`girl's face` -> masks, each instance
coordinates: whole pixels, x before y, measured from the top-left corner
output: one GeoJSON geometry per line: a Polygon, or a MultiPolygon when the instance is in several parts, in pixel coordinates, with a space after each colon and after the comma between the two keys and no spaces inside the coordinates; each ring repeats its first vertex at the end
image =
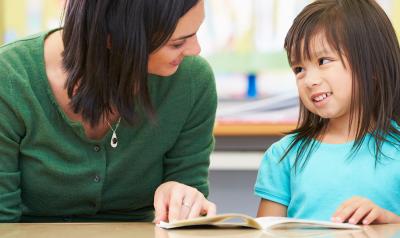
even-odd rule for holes
{"type": "Polygon", "coordinates": [[[342,56],[343,62],[337,52],[330,47],[325,38],[324,34],[317,34],[311,44],[311,60],[306,59],[301,62],[293,64],[292,69],[296,76],[296,80],[299,94],[302,102],[307,109],[313,113],[318,115],[323,118],[334,120],[348,120],[350,116],[350,109],[352,93],[352,74],[346,57],[342,56]]]}
{"type": "Polygon", "coordinates": [[[196,34],[204,19],[204,4],[203,0],[201,0],[192,8],[182,17],[181,17],[173,34],[167,43],[159,49],[149,55],[148,68],[149,73],[161,76],[170,76],[176,72],[180,64],[185,56],[198,55],[201,51],[196,34]]]}

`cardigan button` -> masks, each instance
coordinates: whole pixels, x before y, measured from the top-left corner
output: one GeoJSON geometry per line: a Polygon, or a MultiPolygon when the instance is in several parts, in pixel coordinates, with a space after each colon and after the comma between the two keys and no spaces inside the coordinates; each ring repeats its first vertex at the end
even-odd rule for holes
{"type": "Polygon", "coordinates": [[[99,152],[101,149],[102,148],[98,145],[95,145],[93,148],[95,152],[99,152]]]}

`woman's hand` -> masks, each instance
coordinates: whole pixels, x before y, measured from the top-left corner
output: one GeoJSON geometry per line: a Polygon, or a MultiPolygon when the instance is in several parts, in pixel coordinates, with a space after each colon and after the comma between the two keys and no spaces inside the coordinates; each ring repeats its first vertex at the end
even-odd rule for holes
{"type": "Polygon", "coordinates": [[[154,196],[155,218],[154,222],[158,223],[161,221],[171,221],[184,219],[197,217],[203,215],[211,216],[216,214],[216,208],[215,204],[207,200],[201,192],[194,188],[180,183],[171,181],[161,184],[157,189],[154,196]]]}
{"type": "Polygon", "coordinates": [[[372,223],[376,224],[395,223],[400,223],[400,217],[393,213],[378,206],[368,199],[361,197],[352,197],[352,198],[344,202],[335,212],[332,217],[332,221],[337,222],[343,222],[347,221],[348,223],[355,224],[362,223],[360,224],[367,225],[372,223]]]}

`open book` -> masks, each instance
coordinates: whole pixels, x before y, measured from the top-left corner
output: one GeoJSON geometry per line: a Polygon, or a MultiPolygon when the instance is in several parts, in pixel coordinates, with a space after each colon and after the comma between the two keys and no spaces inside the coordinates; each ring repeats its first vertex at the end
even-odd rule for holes
{"type": "Polygon", "coordinates": [[[309,229],[313,228],[318,229],[324,228],[339,229],[361,229],[361,226],[345,223],[335,223],[326,221],[322,221],[301,219],[290,218],[284,217],[265,217],[253,218],[249,216],[242,214],[221,214],[216,216],[208,217],[202,217],[185,220],[181,220],[169,223],[164,222],[160,222],[159,227],[167,229],[183,227],[205,225],[211,225],[215,226],[224,225],[232,225],[248,227],[258,229],[289,229],[293,228],[300,229],[309,229]],[[241,219],[241,222],[230,223],[226,220],[233,220],[241,219]]]}

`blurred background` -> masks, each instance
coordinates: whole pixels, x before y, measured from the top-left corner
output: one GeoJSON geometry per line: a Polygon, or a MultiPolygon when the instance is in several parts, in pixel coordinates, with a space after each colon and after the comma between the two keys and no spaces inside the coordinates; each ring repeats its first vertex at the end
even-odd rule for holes
{"type": "MultiPolygon", "coordinates": [[[[294,18],[310,0],[205,0],[206,8],[206,19],[198,34],[202,50],[201,55],[209,61],[215,71],[219,103],[215,129],[216,149],[211,158],[210,184],[211,189],[209,198],[217,204],[219,212],[240,212],[255,216],[259,199],[253,195],[253,185],[256,178],[258,166],[265,150],[284,133],[295,127],[298,113],[298,104],[295,80],[289,67],[283,47],[284,38],[294,18]]],[[[11,42],[19,38],[45,30],[61,27],[61,15],[65,0],[0,0],[0,44],[11,42]]],[[[400,0],[378,0],[390,18],[398,34],[400,34],[400,0]]]]}

